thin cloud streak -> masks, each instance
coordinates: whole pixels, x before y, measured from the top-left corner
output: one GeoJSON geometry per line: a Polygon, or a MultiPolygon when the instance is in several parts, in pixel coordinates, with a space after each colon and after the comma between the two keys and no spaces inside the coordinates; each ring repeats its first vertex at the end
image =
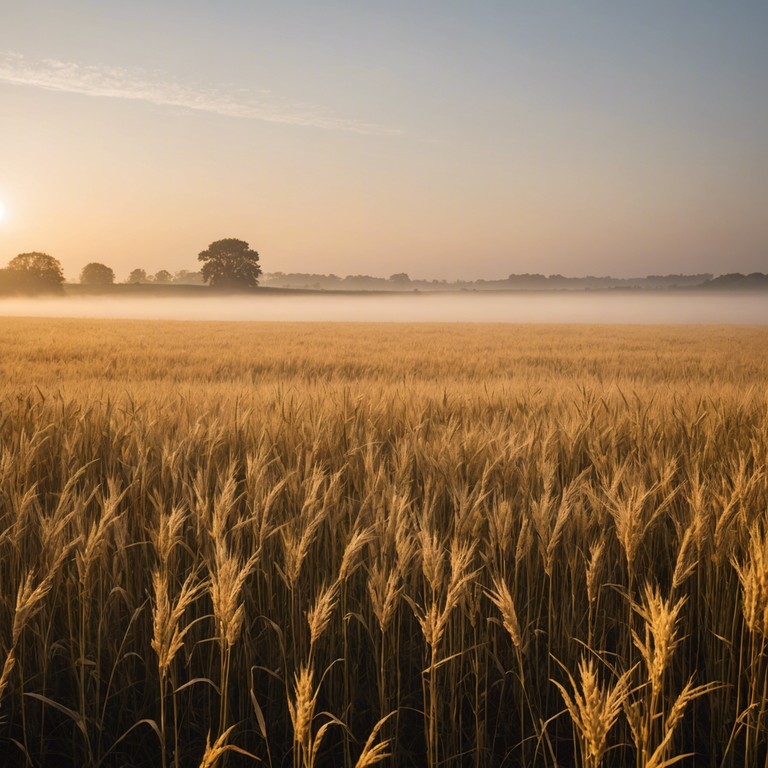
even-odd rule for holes
{"type": "Polygon", "coordinates": [[[250,96],[242,88],[231,94],[221,89],[201,89],[174,82],[149,79],[143,73],[118,67],[85,65],[51,59],[30,63],[21,55],[13,53],[0,54],[0,83],[32,87],[53,91],[98,97],[141,101],[163,106],[177,107],[230,117],[369,135],[400,135],[402,131],[375,124],[329,115],[319,107],[272,98],[263,98],[270,92],[260,91],[261,97],[250,96]]]}

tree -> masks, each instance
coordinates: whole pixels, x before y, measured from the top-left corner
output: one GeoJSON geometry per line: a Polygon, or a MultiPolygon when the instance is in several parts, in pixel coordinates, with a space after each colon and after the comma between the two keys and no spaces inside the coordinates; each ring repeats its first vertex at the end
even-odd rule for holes
{"type": "Polygon", "coordinates": [[[115,276],[113,270],[109,267],[101,263],[91,262],[86,265],[82,270],[80,276],[80,283],[86,285],[110,285],[114,283],[115,276]]]}
{"type": "Polygon", "coordinates": [[[203,283],[202,275],[200,271],[192,271],[183,269],[176,272],[173,278],[173,282],[178,284],[195,285],[199,285],[203,283]]]}
{"type": "Polygon", "coordinates": [[[147,282],[147,275],[144,269],[137,268],[131,271],[128,278],[127,282],[133,284],[141,284],[147,282]]]}
{"type": "Polygon", "coordinates": [[[173,275],[168,271],[163,269],[157,272],[154,277],[154,282],[160,284],[166,284],[171,282],[173,275]]]}
{"type": "Polygon", "coordinates": [[[258,285],[258,278],[261,274],[261,268],[259,264],[259,254],[255,251],[251,250],[247,242],[232,238],[228,238],[211,243],[207,249],[199,254],[198,260],[204,262],[202,269],[202,274],[204,281],[218,287],[254,287],[258,285]]]}
{"type": "Polygon", "coordinates": [[[59,261],[47,254],[40,252],[30,252],[17,255],[9,262],[7,269],[10,273],[14,273],[32,288],[59,290],[64,280],[63,271],[59,261]]]}

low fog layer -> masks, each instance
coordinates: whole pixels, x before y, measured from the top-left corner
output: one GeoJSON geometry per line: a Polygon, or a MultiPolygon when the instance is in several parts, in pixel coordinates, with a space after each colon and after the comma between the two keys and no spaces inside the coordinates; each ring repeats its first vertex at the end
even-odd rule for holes
{"type": "Polygon", "coordinates": [[[186,298],[69,297],[50,299],[0,299],[0,316],[190,320],[433,322],[573,323],[728,323],[768,325],[768,294],[630,293],[583,293],[409,295],[324,295],[280,296],[270,295],[186,298]]]}

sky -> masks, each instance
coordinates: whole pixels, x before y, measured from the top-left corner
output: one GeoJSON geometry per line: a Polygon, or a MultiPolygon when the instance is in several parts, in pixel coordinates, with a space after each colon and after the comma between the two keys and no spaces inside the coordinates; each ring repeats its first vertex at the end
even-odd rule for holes
{"type": "Polygon", "coordinates": [[[387,275],[406,271],[412,278],[493,279],[516,273],[629,276],[649,274],[768,271],[768,7],[765,0],[538,1],[488,0],[345,0],[264,2],[239,0],[68,0],[0,0],[0,266],[22,251],[44,251],[59,259],[69,280],[89,261],[106,262],[123,280],[131,269],[197,269],[197,254],[215,240],[237,236],[259,251],[264,271],[387,275]]]}

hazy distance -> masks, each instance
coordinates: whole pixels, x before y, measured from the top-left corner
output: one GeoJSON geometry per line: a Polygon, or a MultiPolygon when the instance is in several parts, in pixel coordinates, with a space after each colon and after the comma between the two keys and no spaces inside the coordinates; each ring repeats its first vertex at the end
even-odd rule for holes
{"type": "Polygon", "coordinates": [[[454,295],[437,294],[311,295],[278,296],[274,295],[178,298],[69,297],[37,299],[7,298],[0,300],[0,317],[100,318],[121,319],[281,321],[421,322],[545,323],[722,324],[751,324],[768,325],[768,298],[765,293],[621,292],[603,292],[479,294],[465,293],[454,295]]]}
{"type": "Polygon", "coordinates": [[[413,278],[492,279],[523,272],[608,275],[766,271],[768,184],[768,3],[756,0],[608,3],[598,0],[538,2],[372,2],[212,3],[27,0],[4,6],[0,30],[0,264],[27,251],[44,251],[59,259],[71,280],[88,261],[108,263],[122,281],[131,269],[196,269],[196,255],[217,238],[240,237],[260,252],[264,271],[386,275],[407,271],[413,278]]]}

